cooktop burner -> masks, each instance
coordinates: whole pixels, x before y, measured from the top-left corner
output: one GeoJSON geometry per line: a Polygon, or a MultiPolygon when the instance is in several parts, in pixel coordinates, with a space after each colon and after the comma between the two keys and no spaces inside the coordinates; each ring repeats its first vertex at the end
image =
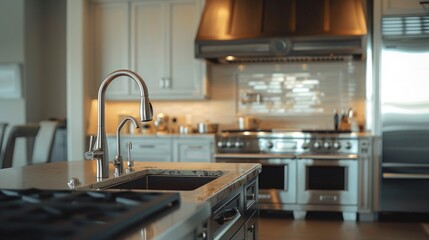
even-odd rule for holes
{"type": "Polygon", "coordinates": [[[147,223],[154,220],[157,216],[168,213],[179,206],[180,202],[179,193],[153,192],[142,192],[120,191],[115,192],[101,191],[44,190],[37,189],[9,190],[0,189],[0,235],[2,239],[111,239],[139,223],[147,223]]]}

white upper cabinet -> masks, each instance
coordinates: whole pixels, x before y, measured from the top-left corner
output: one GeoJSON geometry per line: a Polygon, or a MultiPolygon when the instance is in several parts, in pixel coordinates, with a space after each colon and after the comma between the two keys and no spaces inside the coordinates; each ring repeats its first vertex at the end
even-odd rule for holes
{"type": "MultiPolygon", "coordinates": [[[[99,1],[94,3],[94,21],[95,77],[101,81],[111,72],[120,68],[127,68],[135,71],[141,75],[147,84],[151,99],[204,99],[207,95],[207,82],[205,78],[205,62],[194,58],[194,40],[202,7],[201,0],[140,0],[120,3],[99,1]]],[[[110,86],[106,95],[107,98],[120,100],[135,99],[139,92],[136,84],[131,80],[120,82],[115,80],[114,85],[110,86]]]]}
{"type": "MultiPolygon", "coordinates": [[[[94,77],[97,84],[101,83],[107,75],[116,70],[120,69],[129,68],[129,32],[127,16],[128,16],[128,4],[124,3],[118,3],[100,4],[94,4],[93,15],[93,48],[91,56],[94,61],[94,77]]],[[[132,80],[114,80],[107,90],[107,96],[115,96],[126,95],[130,92],[129,87],[129,82],[132,80]]]]}
{"type": "Polygon", "coordinates": [[[383,7],[382,5],[383,11],[383,15],[399,15],[420,14],[428,14],[429,12],[429,2],[421,0],[383,0],[383,7]]]}

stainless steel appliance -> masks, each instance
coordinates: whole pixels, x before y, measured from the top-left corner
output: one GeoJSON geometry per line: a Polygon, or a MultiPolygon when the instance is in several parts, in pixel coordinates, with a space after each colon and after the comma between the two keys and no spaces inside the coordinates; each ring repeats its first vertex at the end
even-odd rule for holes
{"type": "Polygon", "coordinates": [[[262,171],[259,177],[259,193],[258,197],[260,209],[293,211],[294,218],[305,218],[307,211],[342,211],[344,220],[356,220],[358,209],[359,195],[364,190],[360,183],[363,175],[358,173],[364,158],[368,160],[370,144],[368,139],[362,139],[355,133],[336,131],[295,131],[289,132],[278,130],[256,130],[254,131],[227,131],[217,136],[217,151],[215,158],[217,162],[257,162],[262,164],[262,171]]]}
{"type": "Polygon", "coordinates": [[[387,16],[382,18],[382,31],[383,45],[381,51],[380,93],[382,148],[380,199],[380,210],[384,212],[410,212],[429,213],[429,91],[429,15],[400,16],[387,16]]]}
{"type": "Polygon", "coordinates": [[[214,62],[225,63],[233,62],[276,61],[285,61],[301,59],[300,57],[311,58],[315,60],[337,60],[345,56],[352,56],[358,59],[364,59],[366,50],[366,37],[367,31],[365,13],[365,1],[359,0],[338,0],[322,1],[302,0],[298,1],[294,0],[207,0],[204,8],[195,42],[195,57],[204,58],[214,62]]]}

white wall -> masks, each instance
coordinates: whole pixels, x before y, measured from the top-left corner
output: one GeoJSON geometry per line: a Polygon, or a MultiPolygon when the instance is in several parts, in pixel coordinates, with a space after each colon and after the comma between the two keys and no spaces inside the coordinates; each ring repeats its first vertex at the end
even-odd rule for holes
{"type": "MultiPolygon", "coordinates": [[[[24,18],[25,14],[24,9],[24,0],[0,0],[0,30],[1,34],[0,41],[0,63],[15,63],[20,64],[23,68],[24,58],[24,18]]],[[[25,106],[26,108],[25,98],[15,99],[0,99],[0,121],[9,123],[8,132],[12,125],[25,123],[26,117],[25,106]]],[[[7,142],[7,132],[5,140],[7,142]]],[[[21,157],[25,155],[21,155],[21,157]]]]}
{"type": "Polygon", "coordinates": [[[66,50],[67,60],[66,79],[67,77],[67,104],[68,134],[67,138],[68,144],[68,160],[83,160],[84,151],[88,148],[85,140],[87,124],[88,124],[90,102],[89,95],[89,84],[90,86],[88,59],[89,59],[88,40],[89,31],[87,22],[89,0],[67,0],[67,22],[66,26],[67,46],[66,50]]]}
{"type": "MultiPolygon", "coordinates": [[[[0,121],[9,122],[9,130],[14,125],[37,122],[51,117],[60,118],[65,118],[66,99],[65,93],[65,0],[0,0],[0,63],[20,63],[22,76],[22,99],[0,99],[0,121]]],[[[15,153],[14,164],[25,164],[26,160],[25,154],[21,155],[23,151],[15,153]]],[[[25,147],[18,145],[18,149],[25,149],[25,147]]]]}

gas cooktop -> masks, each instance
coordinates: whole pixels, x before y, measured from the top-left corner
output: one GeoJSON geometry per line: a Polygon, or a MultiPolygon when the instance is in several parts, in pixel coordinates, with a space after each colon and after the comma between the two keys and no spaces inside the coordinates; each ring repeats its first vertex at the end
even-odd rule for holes
{"type": "Polygon", "coordinates": [[[49,190],[34,189],[12,190],[0,189],[0,238],[5,239],[110,239],[114,238],[137,224],[148,223],[157,217],[168,213],[179,206],[180,202],[179,193],[165,192],[98,191],[49,190]]]}
{"type": "Polygon", "coordinates": [[[226,133],[241,133],[246,132],[259,133],[257,132],[271,133],[294,132],[310,133],[325,134],[336,134],[347,133],[351,133],[353,132],[349,130],[345,130],[325,129],[230,129],[228,130],[224,130],[221,132],[226,133]]]}

